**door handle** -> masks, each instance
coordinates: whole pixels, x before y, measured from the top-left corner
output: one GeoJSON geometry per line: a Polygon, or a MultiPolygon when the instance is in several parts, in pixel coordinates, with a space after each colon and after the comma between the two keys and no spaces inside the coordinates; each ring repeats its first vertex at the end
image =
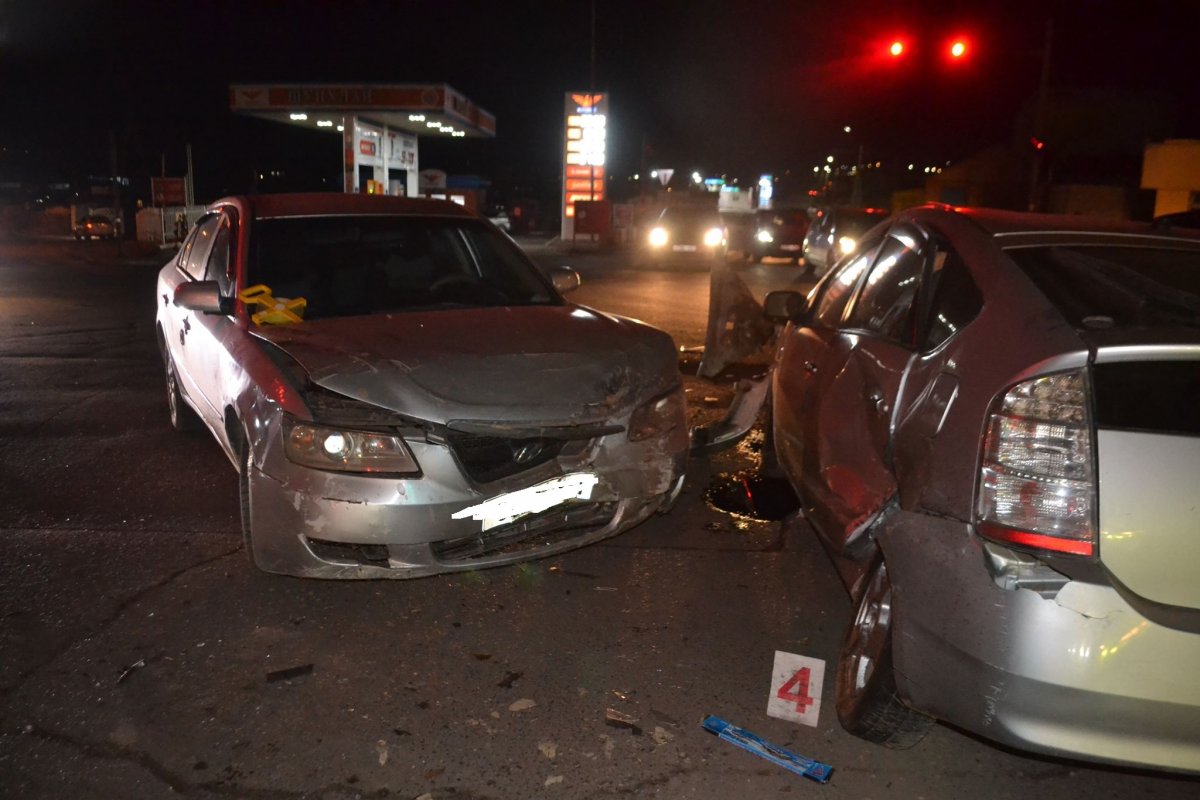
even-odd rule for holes
{"type": "Polygon", "coordinates": [[[186,332],[190,332],[190,322],[188,317],[184,317],[182,322],[183,330],[186,332]]]}
{"type": "Polygon", "coordinates": [[[169,305],[169,301],[167,293],[162,295],[163,301],[165,306],[169,305]]]}
{"type": "Polygon", "coordinates": [[[868,399],[873,406],[875,411],[878,416],[886,416],[889,411],[889,407],[882,391],[878,389],[874,389],[868,395],[868,399]]]}

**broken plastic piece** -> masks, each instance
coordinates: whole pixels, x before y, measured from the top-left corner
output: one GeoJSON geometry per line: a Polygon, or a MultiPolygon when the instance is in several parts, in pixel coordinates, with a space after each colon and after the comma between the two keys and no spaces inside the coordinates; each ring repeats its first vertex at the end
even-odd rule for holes
{"type": "Polygon", "coordinates": [[[770,385],[770,373],[756,380],[743,380],[739,382],[735,394],[725,418],[719,422],[709,426],[696,428],[691,431],[691,454],[697,456],[714,454],[732,447],[748,434],[752,428],[765,401],[770,385]]]}
{"type": "Polygon", "coordinates": [[[606,724],[612,727],[626,729],[630,730],[635,735],[641,735],[643,731],[637,723],[637,719],[609,707],[606,711],[606,724]]]}
{"type": "Polygon", "coordinates": [[[772,744],[749,732],[715,716],[709,715],[702,722],[703,727],[720,738],[767,760],[794,773],[811,779],[820,783],[827,783],[833,772],[832,766],[809,759],[772,744]]]}
{"type": "Polygon", "coordinates": [[[306,308],[306,298],[276,298],[272,296],[270,288],[264,284],[256,284],[239,292],[239,299],[249,306],[261,306],[263,310],[253,313],[251,317],[253,323],[257,325],[270,324],[287,324],[301,322],[306,308]]]}
{"type": "Polygon", "coordinates": [[[306,664],[271,672],[266,675],[266,682],[271,683],[288,680],[313,673],[314,667],[313,663],[306,664]]]}

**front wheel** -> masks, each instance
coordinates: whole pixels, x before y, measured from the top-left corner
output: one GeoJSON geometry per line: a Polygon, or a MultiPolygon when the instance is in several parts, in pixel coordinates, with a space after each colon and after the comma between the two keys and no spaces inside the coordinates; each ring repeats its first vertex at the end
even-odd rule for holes
{"type": "Polygon", "coordinates": [[[893,668],[891,628],[894,596],[885,561],[880,557],[868,580],[852,624],[844,640],[837,669],[837,713],[842,726],[853,735],[892,749],[906,749],[920,742],[934,723],[932,719],[906,705],[898,695],[893,668]]]}
{"type": "Polygon", "coordinates": [[[250,480],[250,473],[252,469],[252,454],[247,435],[243,431],[239,445],[239,490],[240,514],[244,548],[249,563],[260,570],[255,554],[253,543],[252,506],[250,480]]]}

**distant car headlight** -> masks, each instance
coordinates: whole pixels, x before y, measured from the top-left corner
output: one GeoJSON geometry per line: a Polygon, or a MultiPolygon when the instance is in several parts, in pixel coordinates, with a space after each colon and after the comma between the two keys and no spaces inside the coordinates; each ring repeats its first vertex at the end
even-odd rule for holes
{"type": "Polygon", "coordinates": [[[773,243],[774,238],[769,229],[759,229],[754,238],[759,242],[765,244],[773,243]]]}
{"type": "Polygon", "coordinates": [[[724,242],[725,236],[723,228],[717,227],[707,229],[703,235],[703,242],[706,247],[714,248],[719,246],[724,242]]]}
{"type": "Polygon", "coordinates": [[[285,453],[288,459],[297,464],[317,469],[367,473],[398,474],[419,474],[419,467],[401,438],[391,434],[335,428],[297,421],[285,416],[284,431],[285,453]]]}
{"type": "Polygon", "coordinates": [[[630,419],[628,437],[632,443],[660,435],[686,424],[686,407],[683,386],[678,386],[668,392],[653,399],[635,409],[630,419]]]}
{"type": "Polygon", "coordinates": [[[841,254],[846,255],[852,253],[856,250],[857,244],[856,239],[846,236],[838,238],[838,246],[841,254]]]}
{"type": "Polygon", "coordinates": [[[648,238],[649,244],[653,247],[663,247],[669,242],[669,234],[665,227],[657,226],[650,231],[648,238]]]}

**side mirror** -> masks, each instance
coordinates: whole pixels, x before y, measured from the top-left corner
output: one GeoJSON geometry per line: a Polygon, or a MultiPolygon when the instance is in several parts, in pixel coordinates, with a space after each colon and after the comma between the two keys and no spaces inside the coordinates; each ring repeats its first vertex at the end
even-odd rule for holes
{"type": "Polygon", "coordinates": [[[552,269],[550,277],[556,290],[562,294],[566,294],[575,290],[581,285],[581,278],[578,272],[570,267],[560,266],[552,269]]]}
{"type": "Polygon", "coordinates": [[[772,322],[781,324],[804,321],[808,313],[808,303],[806,297],[794,291],[786,290],[768,292],[764,302],[764,315],[766,319],[772,322]]]}
{"type": "Polygon", "coordinates": [[[180,284],[175,288],[174,299],[174,305],[193,311],[212,314],[227,314],[231,312],[232,306],[232,300],[221,296],[219,286],[216,281],[195,281],[180,284]]]}

